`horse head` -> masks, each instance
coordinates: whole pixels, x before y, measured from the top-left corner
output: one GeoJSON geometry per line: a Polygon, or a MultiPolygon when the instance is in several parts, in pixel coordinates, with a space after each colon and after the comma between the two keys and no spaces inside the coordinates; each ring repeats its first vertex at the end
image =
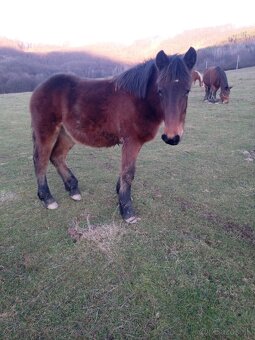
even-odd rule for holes
{"type": "Polygon", "coordinates": [[[161,139],[166,143],[172,145],[177,145],[180,141],[183,134],[188,99],[188,95],[190,91],[192,79],[191,78],[191,70],[195,64],[197,55],[194,48],[190,47],[183,57],[179,56],[173,56],[169,57],[162,51],[158,52],[156,59],[156,66],[158,71],[157,88],[161,109],[163,113],[164,121],[165,125],[164,132],[161,139]]]}
{"type": "Polygon", "coordinates": [[[223,89],[221,89],[220,96],[220,98],[223,104],[225,104],[229,103],[230,89],[231,91],[232,85],[231,87],[227,86],[223,89]]]}

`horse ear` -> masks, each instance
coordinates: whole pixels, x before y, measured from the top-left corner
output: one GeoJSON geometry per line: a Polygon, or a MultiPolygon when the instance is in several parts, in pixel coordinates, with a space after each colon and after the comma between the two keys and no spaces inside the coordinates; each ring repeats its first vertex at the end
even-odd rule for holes
{"type": "Polygon", "coordinates": [[[160,52],[159,51],[156,57],[156,66],[157,66],[159,70],[161,70],[166,66],[169,64],[169,60],[168,57],[162,49],[160,52]]]}
{"type": "Polygon", "coordinates": [[[195,64],[196,63],[197,55],[196,50],[192,47],[191,46],[184,56],[184,60],[188,68],[189,69],[191,70],[195,64]]]}

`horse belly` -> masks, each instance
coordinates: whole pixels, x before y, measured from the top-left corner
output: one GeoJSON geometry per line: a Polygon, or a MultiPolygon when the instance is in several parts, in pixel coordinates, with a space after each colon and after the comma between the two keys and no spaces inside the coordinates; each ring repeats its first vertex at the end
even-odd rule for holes
{"type": "Polygon", "coordinates": [[[118,133],[113,128],[108,126],[110,124],[104,124],[97,122],[93,122],[76,119],[77,120],[66,120],[63,125],[66,131],[70,136],[76,144],[77,143],[87,145],[93,147],[110,147],[120,143],[120,139],[118,133]]]}

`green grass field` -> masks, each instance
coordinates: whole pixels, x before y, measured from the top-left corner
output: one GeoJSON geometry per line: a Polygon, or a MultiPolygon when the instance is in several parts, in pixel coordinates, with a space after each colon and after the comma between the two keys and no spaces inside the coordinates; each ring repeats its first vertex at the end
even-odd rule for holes
{"type": "Polygon", "coordinates": [[[136,175],[133,187],[133,201],[141,221],[135,225],[127,225],[119,217],[115,185],[118,176],[120,160],[120,148],[99,149],[77,146],[71,152],[68,161],[79,181],[83,196],[82,202],[71,201],[53,167],[49,166],[48,179],[52,192],[59,204],[59,209],[53,211],[45,210],[37,198],[32,159],[32,144],[28,105],[30,94],[0,95],[0,154],[1,183],[0,192],[1,214],[1,290],[0,333],[2,339],[217,339],[255,339],[255,321],[254,306],[255,296],[254,259],[255,231],[255,68],[227,72],[229,83],[233,86],[230,103],[226,105],[203,104],[203,90],[197,86],[193,87],[190,95],[184,140],[180,145],[172,147],[162,143],[159,133],[155,140],[145,145],[138,158],[136,175]],[[68,234],[68,228],[75,226],[85,229],[81,241],[74,243],[68,234]]]}

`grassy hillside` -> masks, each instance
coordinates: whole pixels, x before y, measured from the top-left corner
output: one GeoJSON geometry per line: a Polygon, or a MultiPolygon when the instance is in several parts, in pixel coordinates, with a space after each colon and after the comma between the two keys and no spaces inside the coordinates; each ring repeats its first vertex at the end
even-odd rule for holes
{"type": "Polygon", "coordinates": [[[255,179],[254,110],[255,68],[226,72],[232,86],[231,100],[228,105],[216,105],[203,103],[203,90],[195,85],[190,94],[185,136],[181,144],[175,147],[168,146],[161,141],[159,134],[154,141],[144,146],[138,159],[136,176],[133,187],[134,204],[141,219],[137,225],[126,225],[119,217],[115,185],[119,170],[120,148],[102,149],[85,148],[76,146],[70,154],[69,163],[80,182],[83,198],[81,202],[71,201],[53,167],[49,168],[48,177],[50,186],[59,203],[59,209],[52,211],[44,209],[36,196],[36,188],[32,162],[32,146],[28,105],[30,93],[0,95],[0,142],[1,186],[0,190],[1,212],[1,327],[0,331],[4,339],[68,339],[72,338],[93,339],[199,339],[203,338],[254,339],[255,335],[254,301],[255,285],[254,269],[255,219],[254,199],[255,179]],[[68,234],[68,228],[76,226],[82,228],[83,236],[79,242],[74,243],[68,234]]]}

